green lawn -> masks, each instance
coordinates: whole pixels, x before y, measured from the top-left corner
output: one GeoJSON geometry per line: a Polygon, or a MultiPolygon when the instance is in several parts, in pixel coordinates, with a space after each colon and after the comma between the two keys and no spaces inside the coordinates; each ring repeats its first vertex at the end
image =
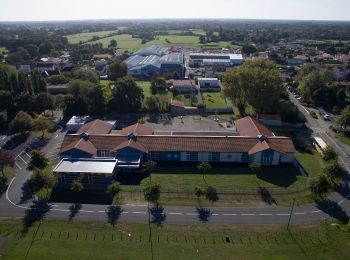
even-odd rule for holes
{"type": "Polygon", "coordinates": [[[118,32],[116,31],[118,30],[114,30],[110,31],[104,31],[92,32],[80,33],[71,35],[67,35],[68,42],[72,44],[76,44],[80,42],[80,41],[85,42],[92,39],[93,36],[105,37],[106,36],[109,34],[118,32]]]}
{"type": "Polygon", "coordinates": [[[110,43],[111,40],[113,39],[117,40],[117,44],[118,51],[122,52],[126,51],[133,52],[138,50],[142,48],[144,45],[141,44],[141,39],[137,38],[132,38],[132,36],[131,35],[121,34],[123,35],[118,35],[110,37],[109,37],[96,41],[90,43],[102,43],[104,48],[107,48],[110,43]]]}
{"type": "Polygon", "coordinates": [[[302,151],[296,151],[295,155],[297,160],[299,161],[308,174],[310,178],[318,177],[317,176],[321,173],[324,163],[322,159],[318,153],[314,152],[314,154],[308,152],[302,151]]]}
{"type": "Polygon", "coordinates": [[[197,36],[192,36],[174,35],[160,35],[156,36],[155,40],[146,43],[147,46],[152,45],[162,45],[181,44],[191,45],[193,46],[197,45],[199,42],[199,37],[197,36]]]}
{"type": "Polygon", "coordinates": [[[136,81],[137,85],[143,89],[145,98],[148,97],[152,96],[151,89],[150,91],[151,83],[150,81],[137,81],[137,83],[136,81]]]}
{"type": "Polygon", "coordinates": [[[196,106],[196,98],[195,96],[191,96],[191,94],[185,94],[183,95],[178,95],[174,96],[174,99],[181,101],[186,105],[184,106],[192,107],[196,106]]]}
{"type": "Polygon", "coordinates": [[[100,80],[100,84],[102,88],[104,95],[105,99],[108,100],[111,98],[112,94],[111,89],[109,85],[112,82],[109,80],[100,80]]]}
{"type": "Polygon", "coordinates": [[[343,143],[347,145],[350,145],[350,137],[342,133],[336,133],[336,138],[343,143]]]}
{"type": "Polygon", "coordinates": [[[204,93],[202,94],[203,100],[207,108],[214,108],[218,109],[222,108],[226,108],[228,107],[222,94],[223,93],[204,93]]]}
{"type": "Polygon", "coordinates": [[[152,241],[153,259],[255,259],[348,259],[349,246],[350,242],[347,226],[334,227],[330,221],[317,224],[301,225],[291,225],[289,232],[284,225],[173,225],[167,224],[159,225],[151,224],[151,237],[149,226],[145,224],[117,223],[113,225],[102,222],[88,222],[43,220],[40,225],[36,222],[29,228],[27,233],[21,234],[22,224],[21,220],[0,220],[0,234],[5,236],[7,240],[4,249],[0,251],[1,258],[6,259],[49,260],[63,259],[67,260],[76,259],[152,259],[150,236],[152,241]]]}
{"type": "MultiPolygon", "coordinates": [[[[152,174],[152,182],[155,182],[161,185],[162,191],[167,192],[193,193],[195,187],[200,187],[204,188],[208,186],[212,186],[216,189],[218,193],[235,193],[240,192],[245,193],[254,194],[259,186],[283,191],[285,187],[291,190],[301,190],[306,188],[306,178],[300,175],[299,170],[292,168],[264,168],[262,173],[258,177],[247,167],[236,168],[228,167],[227,168],[221,167],[214,167],[203,176],[202,172],[195,167],[196,166],[191,167],[159,166],[152,174]]],[[[142,188],[147,185],[149,180],[145,178],[141,184],[142,188]]]]}

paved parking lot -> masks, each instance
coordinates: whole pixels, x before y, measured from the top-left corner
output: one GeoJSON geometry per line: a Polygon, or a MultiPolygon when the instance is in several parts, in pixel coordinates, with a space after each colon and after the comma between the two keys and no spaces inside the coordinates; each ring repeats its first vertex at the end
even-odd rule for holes
{"type": "Polygon", "coordinates": [[[204,131],[202,132],[211,131],[218,132],[222,131],[226,131],[235,132],[234,128],[226,128],[225,124],[216,121],[212,119],[206,117],[194,116],[185,116],[183,117],[165,118],[156,123],[150,122],[145,123],[154,129],[154,130],[162,132],[163,131],[174,131],[172,132],[181,131],[204,131]]]}

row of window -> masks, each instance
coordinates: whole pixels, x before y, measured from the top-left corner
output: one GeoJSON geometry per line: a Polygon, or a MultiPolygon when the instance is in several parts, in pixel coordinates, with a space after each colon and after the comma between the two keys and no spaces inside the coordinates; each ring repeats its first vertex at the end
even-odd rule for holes
{"type": "MultiPolygon", "coordinates": [[[[199,153],[197,152],[186,152],[186,160],[189,161],[199,161],[199,153]]],[[[216,162],[220,162],[221,154],[217,152],[213,152],[208,154],[208,160],[211,161],[216,162]]],[[[150,159],[156,161],[158,161],[162,159],[161,154],[163,153],[159,152],[151,152],[150,155],[150,159]]],[[[166,155],[166,159],[179,159],[179,154],[175,153],[167,153],[166,155]]],[[[246,153],[242,153],[241,156],[241,161],[244,162],[249,162],[250,160],[250,156],[246,153]]],[[[232,154],[227,154],[225,159],[231,159],[233,158],[232,154]]]]}

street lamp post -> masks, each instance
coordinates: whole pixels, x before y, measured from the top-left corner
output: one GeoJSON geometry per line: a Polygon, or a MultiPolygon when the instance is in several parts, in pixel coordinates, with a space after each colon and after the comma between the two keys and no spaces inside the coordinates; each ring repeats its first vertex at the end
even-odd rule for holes
{"type": "Polygon", "coordinates": [[[292,206],[291,209],[289,218],[287,226],[287,229],[289,229],[289,226],[291,221],[292,215],[294,208],[295,202],[295,198],[293,198],[292,206]]]}

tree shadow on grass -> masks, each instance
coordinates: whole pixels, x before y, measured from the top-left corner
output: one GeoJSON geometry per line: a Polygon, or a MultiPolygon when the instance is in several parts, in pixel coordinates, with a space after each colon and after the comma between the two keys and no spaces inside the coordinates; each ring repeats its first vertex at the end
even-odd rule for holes
{"type": "Polygon", "coordinates": [[[166,219],[166,213],[164,211],[164,207],[157,205],[157,206],[150,208],[149,211],[152,217],[151,223],[159,225],[162,225],[163,223],[166,219]]]}
{"type": "Polygon", "coordinates": [[[21,188],[22,192],[20,200],[20,202],[18,203],[22,204],[27,202],[33,198],[33,193],[30,186],[29,181],[26,181],[21,188]]]}
{"type": "Polygon", "coordinates": [[[78,214],[82,207],[82,205],[78,203],[75,203],[73,204],[69,207],[70,212],[69,219],[69,220],[73,220],[74,217],[78,214]]]}
{"type": "Polygon", "coordinates": [[[212,213],[210,210],[210,209],[205,208],[201,207],[197,207],[196,212],[197,210],[199,220],[202,222],[208,222],[210,217],[211,217],[212,213]]]}
{"type": "Polygon", "coordinates": [[[109,206],[106,212],[108,220],[109,223],[114,227],[116,223],[120,217],[120,216],[122,212],[122,208],[120,206],[114,205],[113,206],[109,206]]]}
{"type": "MultiPolygon", "coordinates": [[[[276,172],[275,171],[271,172],[270,173],[268,168],[263,170],[265,171],[258,174],[257,173],[257,178],[264,181],[275,185],[284,188],[286,188],[290,186],[297,181],[297,169],[294,173],[294,171],[278,172],[276,172]]],[[[281,171],[283,171],[282,168],[281,171]]]]}
{"type": "Polygon", "coordinates": [[[260,196],[261,200],[270,205],[275,204],[276,206],[276,201],[272,196],[268,189],[264,187],[258,187],[258,193],[260,196]]]}
{"type": "Polygon", "coordinates": [[[40,200],[34,200],[32,206],[31,204],[30,208],[25,211],[25,215],[23,219],[23,223],[22,234],[26,234],[31,226],[36,222],[44,219],[45,215],[49,212],[51,208],[49,204],[48,204],[46,200],[38,199],[40,200]]]}
{"type": "Polygon", "coordinates": [[[343,180],[342,181],[338,186],[336,189],[336,192],[340,194],[343,198],[349,198],[350,196],[349,178],[348,176],[344,176],[343,180]]]}
{"type": "Polygon", "coordinates": [[[214,187],[210,186],[206,188],[206,193],[205,195],[208,200],[213,203],[219,200],[219,197],[217,191],[214,187]]]}
{"type": "Polygon", "coordinates": [[[348,224],[349,222],[349,217],[348,215],[340,205],[336,202],[328,200],[324,200],[322,201],[318,201],[316,202],[317,208],[318,208],[322,211],[327,214],[331,217],[336,219],[342,223],[343,224],[348,224]]]}

